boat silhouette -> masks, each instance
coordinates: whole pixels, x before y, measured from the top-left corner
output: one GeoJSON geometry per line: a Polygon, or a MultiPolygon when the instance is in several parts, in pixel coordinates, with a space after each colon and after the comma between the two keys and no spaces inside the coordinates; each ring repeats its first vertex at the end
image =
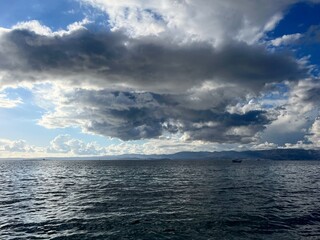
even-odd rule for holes
{"type": "Polygon", "coordinates": [[[233,159],[232,162],[235,163],[241,163],[242,161],[242,159],[233,159]]]}

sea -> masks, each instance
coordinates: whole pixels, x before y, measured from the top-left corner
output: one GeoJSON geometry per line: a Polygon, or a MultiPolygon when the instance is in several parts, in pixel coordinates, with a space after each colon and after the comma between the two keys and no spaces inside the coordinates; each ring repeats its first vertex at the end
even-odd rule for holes
{"type": "Polygon", "coordinates": [[[144,239],[148,240],[159,239],[279,239],[320,239],[320,161],[294,161],[244,160],[241,164],[226,160],[170,160],[86,161],[57,160],[35,161],[1,160],[0,165],[0,240],[23,239],[144,239]]]}

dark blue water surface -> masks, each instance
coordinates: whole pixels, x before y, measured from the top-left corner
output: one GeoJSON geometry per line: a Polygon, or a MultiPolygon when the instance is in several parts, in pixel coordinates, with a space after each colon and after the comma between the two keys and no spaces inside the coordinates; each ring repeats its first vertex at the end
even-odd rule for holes
{"type": "Polygon", "coordinates": [[[0,161],[0,239],[151,239],[301,239],[320,239],[320,162],[298,161],[244,161],[240,164],[222,161],[0,161]]]}

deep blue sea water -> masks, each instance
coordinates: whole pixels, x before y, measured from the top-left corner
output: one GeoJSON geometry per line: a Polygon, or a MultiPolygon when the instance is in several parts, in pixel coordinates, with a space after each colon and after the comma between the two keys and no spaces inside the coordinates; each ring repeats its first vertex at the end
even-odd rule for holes
{"type": "Polygon", "coordinates": [[[229,161],[155,161],[148,161],[0,161],[0,239],[151,239],[315,239],[320,239],[320,161],[243,161],[240,165],[229,161]]]}

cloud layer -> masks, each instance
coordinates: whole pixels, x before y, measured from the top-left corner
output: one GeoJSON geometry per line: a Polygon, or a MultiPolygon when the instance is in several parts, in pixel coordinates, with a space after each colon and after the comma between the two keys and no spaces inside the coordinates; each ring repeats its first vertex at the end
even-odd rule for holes
{"type": "Polygon", "coordinates": [[[109,17],[109,22],[113,30],[124,29],[130,35],[137,38],[143,36],[154,35],[159,36],[164,35],[168,35],[178,41],[184,41],[197,40],[210,42],[216,46],[230,40],[243,41],[247,43],[253,43],[259,40],[263,36],[264,32],[272,30],[282,17],[282,12],[291,4],[297,2],[296,0],[281,0],[272,2],[265,0],[254,1],[246,0],[235,1],[231,0],[209,0],[186,1],[180,0],[152,0],[148,1],[130,0],[119,1],[115,0],[82,0],[82,2],[89,4],[106,12],[109,17]]]}
{"type": "MultiPolygon", "coordinates": [[[[166,136],[180,136],[185,142],[254,144],[259,149],[272,147],[289,142],[276,136],[281,131],[294,141],[302,139],[313,143],[317,141],[317,113],[314,109],[320,101],[318,95],[319,79],[310,77],[310,65],[285,51],[275,51],[276,47],[282,47],[304,38],[302,33],[287,35],[265,42],[265,34],[273,29],[284,16],[284,11],[296,0],[283,0],[274,2],[245,0],[237,1],[173,1],[169,0],[155,1],[124,1],[82,0],[107,13],[110,28],[105,31],[89,30],[89,18],[72,24],[65,30],[54,31],[35,20],[19,23],[10,29],[0,29],[0,88],[27,86],[37,98],[48,102],[52,105],[37,123],[47,128],[80,127],[83,132],[121,139],[125,141],[145,139],[160,139],[166,136]],[[283,99],[271,99],[266,105],[266,97],[278,91],[281,86],[287,87],[283,99]]],[[[105,150],[93,144],[89,145],[62,134],[51,142],[48,152],[83,154],[92,153],[99,154],[105,150]]],[[[15,107],[21,100],[10,101],[0,92],[0,107],[15,107]]],[[[23,148],[23,143],[17,143],[17,147],[23,148]]]]}
{"type": "Polygon", "coordinates": [[[47,114],[41,119],[40,124],[47,127],[65,127],[75,125],[82,127],[83,131],[101,135],[115,137],[124,140],[133,140],[153,138],[159,137],[165,133],[176,133],[185,134],[187,140],[200,140],[224,143],[239,142],[251,142],[256,133],[262,130],[273,120],[274,116],[262,110],[254,110],[243,113],[228,113],[223,106],[206,109],[192,108],[192,105],[187,105],[189,95],[164,95],[148,93],[122,92],[112,92],[104,90],[99,91],[93,90],[84,90],[82,89],[70,92],[64,96],[64,101],[57,103],[59,107],[57,111],[47,114]]]}
{"type": "Polygon", "coordinates": [[[101,33],[93,33],[84,29],[69,32],[62,35],[50,34],[43,35],[29,29],[14,29],[3,34],[1,38],[2,46],[0,50],[0,71],[2,72],[1,85],[12,84],[12,81],[28,81],[35,82],[49,79],[55,81],[67,81],[74,85],[94,85],[99,87],[124,86],[139,90],[156,92],[161,91],[172,91],[177,92],[185,91],[193,87],[200,86],[205,81],[220,83],[232,84],[255,90],[261,90],[266,83],[300,79],[305,73],[291,56],[269,53],[262,47],[248,45],[244,43],[233,42],[219,48],[215,48],[207,43],[203,42],[197,42],[185,44],[179,44],[168,41],[164,42],[156,38],[132,39],[119,32],[101,33]]]}

